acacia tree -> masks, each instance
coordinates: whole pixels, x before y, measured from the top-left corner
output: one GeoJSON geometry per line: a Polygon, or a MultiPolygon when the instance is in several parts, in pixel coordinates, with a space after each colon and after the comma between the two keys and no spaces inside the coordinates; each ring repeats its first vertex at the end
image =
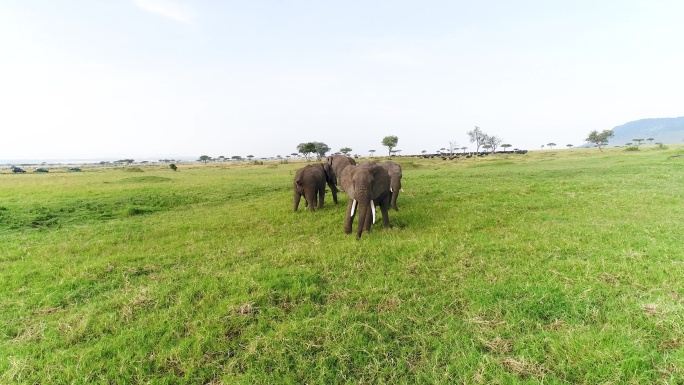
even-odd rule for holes
{"type": "Polygon", "coordinates": [[[491,147],[491,153],[494,153],[499,145],[501,144],[502,140],[496,136],[493,136],[485,135],[485,139],[484,141],[487,146],[488,144],[490,149],[491,147]]]}
{"type": "Polygon", "coordinates": [[[300,143],[297,147],[298,152],[302,154],[308,162],[309,158],[309,155],[316,152],[316,147],[314,143],[312,142],[307,142],[305,143],[300,143]]]}
{"type": "Polygon", "coordinates": [[[449,147],[450,155],[453,155],[454,152],[455,151],[453,150],[458,148],[458,145],[456,141],[449,141],[449,147]]]}
{"type": "Polygon", "coordinates": [[[469,135],[469,140],[471,143],[475,143],[476,147],[476,152],[479,152],[479,148],[484,144],[484,140],[486,136],[486,134],[477,126],[472,130],[467,132],[468,137],[469,135]]]}
{"type": "Polygon", "coordinates": [[[324,157],[326,153],[330,151],[330,147],[326,144],[322,142],[313,142],[314,146],[314,151],[317,155],[317,158],[320,159],[324,157]]]}
{"type": "Polygon", "coordinates": [[[508,148],[513,146],[510,144],[501,144],[501,147],[505,150],[503,151],[507,151],[507,147],[508,148]]]}
{"type": "Polygon", "coordinates": [[[573,144],[568,144],[566,145],[568,148],[572,148],[573,146],[573,144]]]}
{"type": "Polygon", "coordinates": [[[201,155],[198,160],[199,161],[206,164],[208,162],[212,159],[210,156],[206,155],[201,155]]]}
{"type": "Polygon", "coordinates": [[[639,138],[635,139],[633,139],[634,143],[635,141],[637,146],[641,145],[644,140],[645,139],[639,138]]]}
{"type": "Polygon", "coordinates": [[[604,130],[600,133],[596,130],[592,130],[589,134],[585,140],[596,145],[602,153],[602,147],[607,146],[609,138],[613,137],[614,135],[613,130],[604,130]]]}
{"type": "Polygon", "coordinates": [[[393,135],[389,136],[387,136],[383,138],[382,143],[382,145],[388,147],[388,156],[391,156],[392,150],[393,148],[397,146],[398,142],[398,137],[393,135]]]}
{"type": "Polygon", "coordinates": [[[343,147],[345,148],[341,148],[340,151],[342,153],[346,156],[348,155],[348,153],[352,152],[352,149],[348,147],[343,147]]]}
{"type": "Polygon", "coordinates": [[[548,145],[547,146],[552,149],[552,148],[558,144],[551,142],[546,144],[548,145]]]}
{"type": "Polygon", "coordinates": [[[649,141],[649,144],[652,144],[653,140],[655,139],[651,137],[646,139],[646,140],[649,141]]]}
{"type": "Polygon", "coordinates": [[[376,150],[369,150],[370,157],[373,157],[374,153],[376,150]]]}

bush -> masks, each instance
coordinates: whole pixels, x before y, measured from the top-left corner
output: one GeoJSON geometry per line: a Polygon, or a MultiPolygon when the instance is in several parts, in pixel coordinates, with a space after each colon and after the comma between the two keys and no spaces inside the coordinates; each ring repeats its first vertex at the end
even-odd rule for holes
{"type": "Polygon", "coordinates": [[[134,216],[141,215],[152,212],[153,211],[147,208],[134,206],[129,206],[126,210],[126,214],[129,216],[134,216]]]}
{"type": "Polygon", "coordinates": [[[625,151],[638,151],[640,150],[638,146],[629,146],[625,148],[625,151]]]}

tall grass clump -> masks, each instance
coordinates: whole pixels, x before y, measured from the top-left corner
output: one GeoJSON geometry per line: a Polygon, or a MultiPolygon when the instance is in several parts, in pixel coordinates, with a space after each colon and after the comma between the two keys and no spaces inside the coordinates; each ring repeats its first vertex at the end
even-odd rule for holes
{"type": "Polygon", "coordinates": [[[322,210],[292,212],[294,172],[307,163],[226,164],[186,165],[180,173],[165,167],[141,166],[142,177],[114,168],[78,173],[20,174],[0,173],[0,373],[0,383],[474,383],[684,383],[684,300],[683,201],[684,158],[672,157],[683,150],[674,145],[668,152],[644,147],[639,152],[587,149],[547,151],[453,160],[396,157],[404,171],[398,212],[390,211],[391,229],[377,224],[359,240],[342,232],[347,198],[342,192],[336,206],[328,192],[322,210]]]}

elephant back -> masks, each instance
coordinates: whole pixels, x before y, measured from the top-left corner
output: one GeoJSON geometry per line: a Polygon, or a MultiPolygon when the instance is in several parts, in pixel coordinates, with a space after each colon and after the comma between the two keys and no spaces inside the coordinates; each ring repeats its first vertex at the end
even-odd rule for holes
{"type": "Polygon", "coordinates": [[[300,186],[304,183],[319,180],[324,182],[327,178],[325,168],[322,164],[318,163],[313,165],[308,165],[300,169],[296,172],[294,181],[296,186],[300,186]]]}
{"type": "Polygon", "coordinates": [[[330,168],[330,169],[333,174],[333,179],[341,178],[342,171],[349,165],[356,165],[356,161],[352,158],[344,155],[332,155],[327,158],[327,164],[330,168]]]}

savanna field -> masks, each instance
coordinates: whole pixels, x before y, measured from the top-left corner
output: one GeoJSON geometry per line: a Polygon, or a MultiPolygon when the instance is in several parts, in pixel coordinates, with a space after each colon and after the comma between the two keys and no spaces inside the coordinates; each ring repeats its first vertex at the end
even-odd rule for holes
{"type": "Polygon", "coordinates": [[[384,230],[379,222],[359,240],[342,232],[347,198],[343,192],[336,206],[328,190],[322,210],[292,212],[294,172],[307,162],[251,164],[180,164],[177,173],[162,165],[83,168],[83,173],[56,168],[47,173],[12,174],[5,168],[0,175],[0,384],[305,384],[513,384],[517,383],[642,384],[684,384],[684,155],[684,146],[643,146],[636,152],[622,148],[553,150],[450,161],[404,157],[392,159],[403,166],[403,190],[398,201],[399,211],[390,211],[391,228],[384,230]]]}

